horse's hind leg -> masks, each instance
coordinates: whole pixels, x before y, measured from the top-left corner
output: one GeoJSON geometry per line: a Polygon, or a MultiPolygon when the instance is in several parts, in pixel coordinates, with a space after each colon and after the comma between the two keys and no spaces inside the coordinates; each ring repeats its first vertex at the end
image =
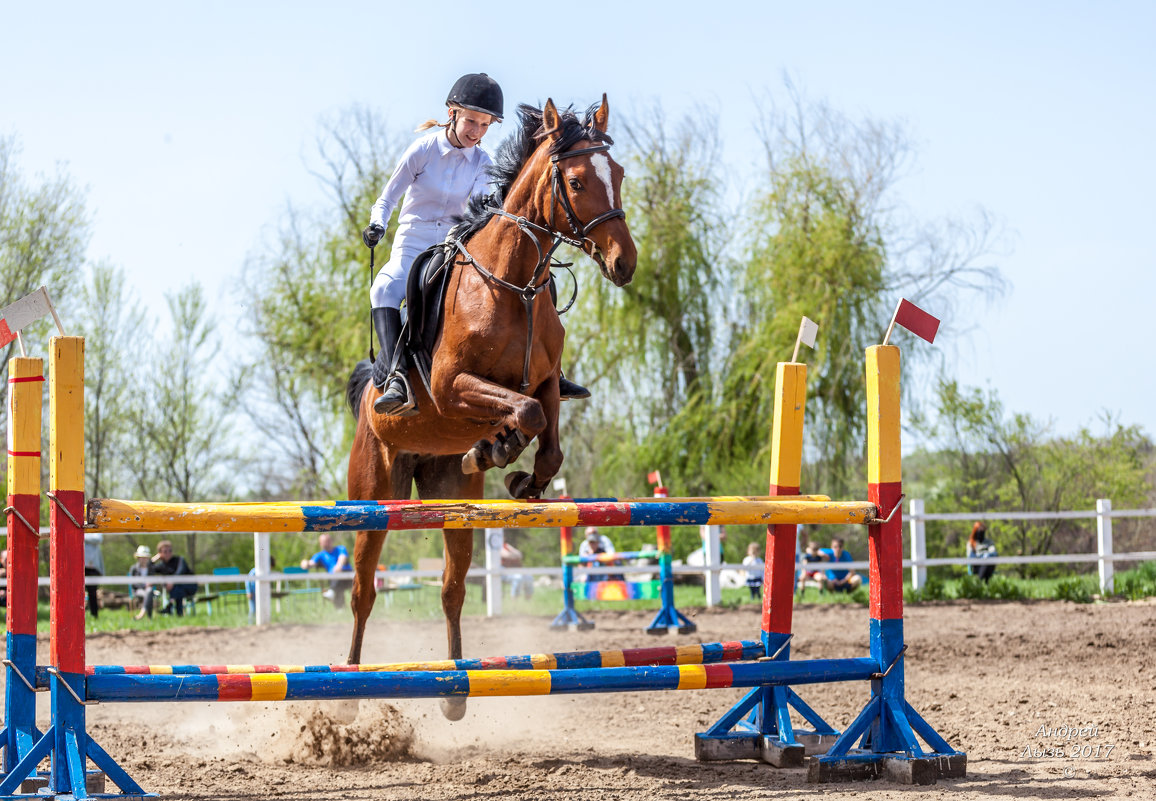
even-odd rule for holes
{"type": "MultiPolygon", "coordinates": [[[[473,548],[473,529],[465,530],[447,530],[443,532],[445,562],[442,589],[442,605],[447,627],[448,658],[462,659],[461,612],[466,598],[466,575],[471,563],[473,548]]],[[[476,499],[483,497],[484,477],[481,473],[466,476],[461,471],[461,456],[446,457],[428,457],[419,464],[415,477],[421,498],[476,499]]],[[[442,710],[447,719],[458,720],[464,716],[466,709],[466,698],[456,697],[443,699],[442,710]]]]}

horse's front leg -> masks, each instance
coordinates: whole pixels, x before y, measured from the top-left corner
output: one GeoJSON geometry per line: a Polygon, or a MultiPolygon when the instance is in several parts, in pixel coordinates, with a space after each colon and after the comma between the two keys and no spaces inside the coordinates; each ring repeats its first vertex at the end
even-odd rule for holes
{"type": "Polygon", "coordinates": [[[559,424],[559,411],[560,401],[557,376],[553,376],[541,386],[536,396],[541,405],[547,420],[546,426],[538,436],[538,448],[535,458],[533,475],[519,470],[509,474],[505,480],[506,486],[512,497],[519,499],[538,498],[547,488],[551,480],[559,471],[564,459],[564,455],[560,447],[559,424]]]}
{"type": "Polygon", "coordinates": [[[549,421],[539,398],[525,396],[474,373],[463,372],[456,375],[448,385],[434,394],[440,399],[438,409],[442,416],[471,419],[494,420],[506,433],[494,443],[485,447],[475,446],[462,460],[462,471],[468,474],[482,471],[492,466],[503,467],[518,456],[532,440],[547,428],[549,421]]]}

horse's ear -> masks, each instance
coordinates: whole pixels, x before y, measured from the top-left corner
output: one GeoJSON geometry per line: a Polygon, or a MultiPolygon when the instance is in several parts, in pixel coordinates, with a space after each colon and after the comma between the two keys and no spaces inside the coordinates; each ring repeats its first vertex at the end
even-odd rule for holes
{"type": "Polygon", "coordinates": [[[605,133],[608,125],[609,108],[608,104],[607,95],[603,92],[601,105],[596,111],[594,115],[594,127],[599,131],[605,133]]]}
{"type": "Polygon", "coordinates": [[[548,99],[543,109],[542,116],[542,131],[541,136],[544,138],[556,135],[560,131],[561,127],[560,116],[552,99],[548,99]]]}

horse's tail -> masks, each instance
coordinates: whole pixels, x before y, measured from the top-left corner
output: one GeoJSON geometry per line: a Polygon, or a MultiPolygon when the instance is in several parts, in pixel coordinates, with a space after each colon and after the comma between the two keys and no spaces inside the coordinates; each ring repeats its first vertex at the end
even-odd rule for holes
{"type": "Polygon", "coordinates": [[[373,363],[366,358],[357,363],[349,379],[347,386],[347,401],[355,420],[359,417],[360,402],[366,386],[371,380],[373,368],[373,363]]]}

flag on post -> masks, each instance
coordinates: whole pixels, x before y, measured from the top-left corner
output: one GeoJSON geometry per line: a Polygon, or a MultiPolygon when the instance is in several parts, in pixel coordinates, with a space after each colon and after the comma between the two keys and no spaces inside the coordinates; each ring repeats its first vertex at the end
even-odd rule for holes
{"type": "Polygon", "coordinates": [[[648,483],[660,485],[662,484],[660,472],[656,470],[647,474],[648,483]]]}
{"type": "Polygon", "coordinates": [[[893,316],[891,324],[888,328],[883,344],[887,344],[894,325],[898,324],[930,343],[934,342],[940,322],[939,320],[906,299],[901,299],[893,316]]]}
{"type": "Polygon", "coordinates": [[[803,315],[801,322],[792,358],[792,363],[797,362],[798,353],[800,344],[804,344],[814,350],[818,327],[818,324],[803,315]]]}
{"type": "Polygon", "coordinates": [[[32,293],[16,301],[0,310],[0,347],[8,345],[17,338],[17,334],[20,330],[39,319],[53,313],[52,306],[47,294],[46,288],[42,286],[32,293]]]}

